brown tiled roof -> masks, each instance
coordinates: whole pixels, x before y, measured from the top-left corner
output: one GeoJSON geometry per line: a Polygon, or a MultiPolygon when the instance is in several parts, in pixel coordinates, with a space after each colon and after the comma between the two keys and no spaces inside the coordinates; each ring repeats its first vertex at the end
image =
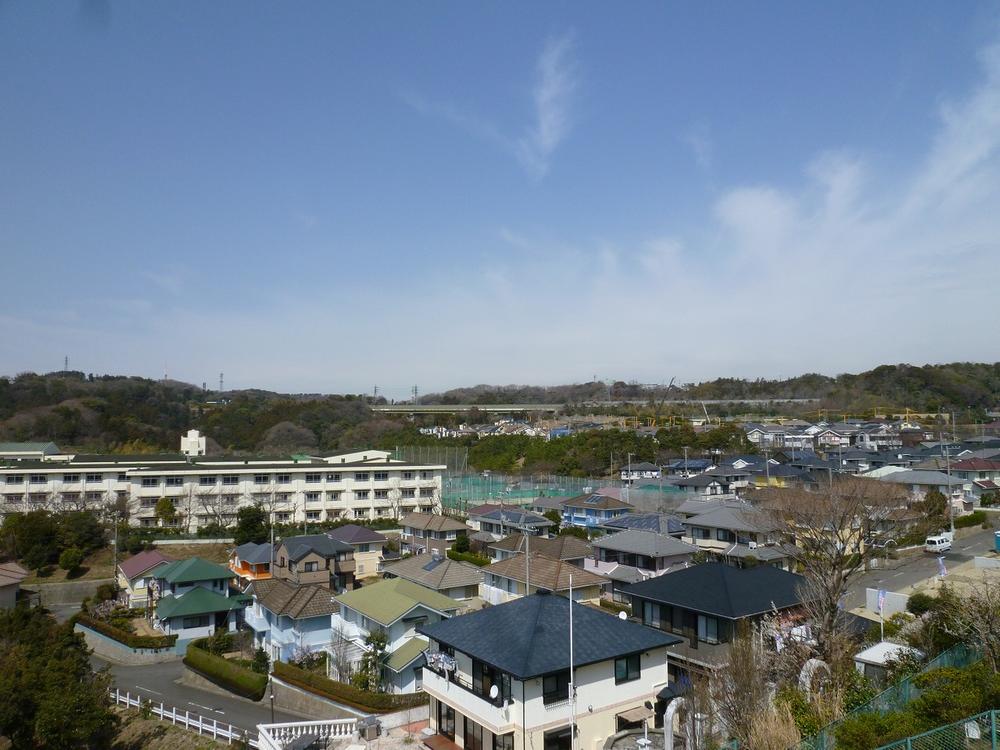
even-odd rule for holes
{"type": "Polygon", "coordinates": [[[28,575],[28,571],[23,568],[15,562],[8,562],[4,563],[0,563],[0,586],[4,586],[21,583],[28,575]]]}
{"type": "Polygon", "coordinates": [[[126,577],[130,580],[160,564],[166,562],[173,562],[174,559],[165,555],[157,549],[141,552],[121,562],[119,567],[126,577]]]}
{"type": "MultiPolygon", "coordinates": [[[[534,586],[558,592],[568,590],[570,576],[572,576],[574,588],[604,584],[608,582],[606,578],[575,566],[567,562],[552,559],[534,553],[530,554],[530,584],[534,586]]],[[[525,555],[520,554],[509,559],[494,563],[484,568],[484,572],[512,579],[523,583],[525,579],[525,555]]]]}
{"type": "Polygon", "coordinates": [[[303,585],[295,585],[285,580],[272,578],[253,582],[248,588],[248,593],[252,593],[257,601],[265,608],[277,615],[284,615],[297,619],[329,615],[339,610],[339,605],[333,598],[333,592],[321,586],[313,584],[303,585]]]}
{"type": "MultiPolygon", "coordinates": [[[[587,557],[592,554],[592,548],[589,543],[575,536],[566,535],[549,538],[532,536],[528,544],[528,549],[532,555],[539,554],[554,560],[572,560],[587,557]]],[[[525,539],[523,534],[513,534],[486,546],[492,549],[520,553],[524,551],[525,545],[525,539]]]]}
{"type": "Polygon", "coordinates": [[[958,461],[952,462],[950,468],[954,470],[1000,470],[1000,461],[980,458],[972,458],[958,461]]]}
{"type": "Polygon", "coordinates": [[[467,530],[468,526],[463,522],[444,515],[421,513],[409,513],[401,519],[400,524],[405,527],[410,527],[423,530],[440,531],[450,531],[467,530]]]}
{"type": "Polygon", "coordinates": [[[483,576],[481,569],[470,564],[445,558],[436,558],[431,555],[416,555],[383,567],[383,573],[399,577],[438,591],[445,589],[477,585],[482,582],[483,576]]]}

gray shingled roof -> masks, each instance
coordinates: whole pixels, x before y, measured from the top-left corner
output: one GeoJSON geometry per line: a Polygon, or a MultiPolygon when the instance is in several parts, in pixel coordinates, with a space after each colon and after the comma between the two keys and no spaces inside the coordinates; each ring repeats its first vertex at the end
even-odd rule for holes
{"type": "Polygon", "coordinates": [[[290,561],[297,561],[314,551],[321,556],[328,559],[339,553],[353,552],[353,548],[348,544],[335,540],[324,534],[317,534],[313,535],[301,535],[285,539],[281,542],[285,547],[290,561]]]}
{"type": "Polygon", "coordinates": [[[329,530],[325,533],[331,538],[347,544],[378,543],[383,543],[387,541],[387,537],[377,532],[370,528],[356,524],[348,524],[329,530]]]}
{"type": "Polygon", "coordinates": [[[252,564],[259,564],[271,561],[271,554],[272,552],[270,543],[259,543],[248,542],[235,548],[235,556],[242,562],[252,564]]]}
{"type": "MultiPolygon", "coordinates": [[[[537,594],[418,628],[418,632],[499,669],[520,681],[569,669],[570,661],[568,630],[570,603],[566,597],[550,594],[537,594]]],[[[627,621],[575,602],[573,608],[574,630],[573,662],[577,667],[679,643],[682,639],[663,632],[627,621]]]]}
{"type": "Polygon", "coordinates": [[[604,522],[600,525],[608,530],[623,529],[637,529],[649,532],[660,533],[681,533],[685,530],[681,519],[671,515],[658,513],[630,513],[604,522]]]}
{"type": "Polygon", "coordinates": [[[477,585],[483,581],[483,573],[481,569],[470,564],[445,558],[437,558],[430,555],[415,555],[383,567],[383,574],[402,578],[437,591],[453,588],[477,585]]]}
{"type": "Polygon", "coordinates": [[[607,535],[591,542],[593,547],[644,555],[652,557],[663,557],[697,553],[698,548],[670,536],[640,530],[632,529],[607,535]]]}

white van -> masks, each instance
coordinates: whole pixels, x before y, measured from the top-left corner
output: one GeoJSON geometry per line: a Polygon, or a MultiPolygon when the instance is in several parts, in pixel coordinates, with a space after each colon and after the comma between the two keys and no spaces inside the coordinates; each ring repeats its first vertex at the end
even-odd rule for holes
{"type": "Polygon", "coordinates": [[[952,538],[950,534],[941,534],[928,537],[925,541],[925,552],[936,553],[943,553],[951,550],[952,546],[952,538]]]}

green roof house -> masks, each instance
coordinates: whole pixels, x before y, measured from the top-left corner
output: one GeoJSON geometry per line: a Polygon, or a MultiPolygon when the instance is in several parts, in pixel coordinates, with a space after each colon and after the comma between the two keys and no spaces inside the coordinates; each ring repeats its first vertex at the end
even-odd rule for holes
{"type": "Polygon", "coordinates": [[[235,632],[249,598],[230,589],[229,583],[234,575],[228,568],[200,558],[190,558],[185,560],[165,562],[153,569],[149,574],[152,579],[149,589],[151,602],[155,602],[154,626],[169,635],[177,634],[179,643],[211,635],[219,628],[235,632]]]}
{"type": "MultiPolygon", "coordinates": [[[[453,616],[463,605],[447,596],[402,578],[389,579],[336,596],[340,610],[332,615],[333,648],[344,648],[353,670],[357,669],[362,655],[367,651],[366,639],[373,630],[386,633],[388,657],[383,668],[383,684],[386,690],[397,693],[411,693],[420,689],[423,663],[423,652],[426,647],[426,640],[417,637],[416,628],[453,616]]],[[[336,664],[339,659],[333,658],[330,664],[336,664]]]]}

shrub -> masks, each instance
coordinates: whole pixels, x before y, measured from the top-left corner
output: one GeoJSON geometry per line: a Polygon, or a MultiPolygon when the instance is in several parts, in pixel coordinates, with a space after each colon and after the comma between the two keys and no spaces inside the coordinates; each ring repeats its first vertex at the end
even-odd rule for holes
{"type": "Polygon", "coordinates": [[[73,547],[63,550],[59,557],[59,567],[67,571],[72,571],[78,569],[83,560],[84,556],[83,551],[78,548],[73,547]]]}
{"type": "Polygon", "coordinates": [[[251,667],[252,671],[263,674],[267,674],[270,666],[270,661],[266,651],[262,647],[258,647],[254,652],[251,667]]]}
{"type": "Polygon", "coordinates": [[[173,647],[177,639],[177,635],[151,636],[142,636],[133,634],[121,629],[110,623],[98,620],[83,611],[74,616],[73,621],[83,626],[100,633],[131,648],[160,649],[173,647]]]}
{"type": "Polygon", "coordinates": [[[930,595],[922,592],[918,592],[909,596],[906,608],[910,613],[918,617],[929,611],[934,607],[935,599],[930,595]]]}
{"type": "Polygon", "coordinates": [[[214,655],[196,646],[196,642],[192,642],[188,647],[183,661],[186,666],[220,687],[241,696],[257,701],[263,697],[268,679],[266,674],[261,674],[239,666],[219,656],[214,655]]]}
{"type": "Polygon", "coordinates": [[[836,746],[839,750],[873,750],[891,742],[917,733],[921,730],[909,713],[898,713],[887,714],[867,713],[847,717],[835,730],[836,746]]]}
{"type": "Polygon", "coordinates": [[[116,596],[116,588],[114,584],[106,583],[98,586],[95,593],[94,598],[94,602],[101,602],[113,600],[116,596]]]}
{"type": "Polygon", "coordinates": [[[384,713],[426,704],[428,699],[427,693],[404,694],[374,693],[359,689],[354,686],[332,680],[321,675],[303,670],[283,662],[275,662],[273,672],[277,678],[325,698],[365,711],[377,713],[384,713]]]}
{"type": "Polygon", "coordinates": [[[632,611],[631,606],[627,604],[616,602],[611,600],[601,599],[599,603],[601,607],[616,612],[624,612],[631,617],[632,611]]]}
{"type": "Polygon", "coordinates": [[[451,548],[447,553],[448,558],[455,561],[462,561],[470,563],[479,567],[483,567],[493,562],[489,558],[470,552],[458,552],[451,548]]]}
{"type": "Polygon", "coordinates": [[[967,515],[954,519],[954,524],[955,528],[967,528],[983,524],[986,520],[986,512],[979,510],[967,515]]]}

